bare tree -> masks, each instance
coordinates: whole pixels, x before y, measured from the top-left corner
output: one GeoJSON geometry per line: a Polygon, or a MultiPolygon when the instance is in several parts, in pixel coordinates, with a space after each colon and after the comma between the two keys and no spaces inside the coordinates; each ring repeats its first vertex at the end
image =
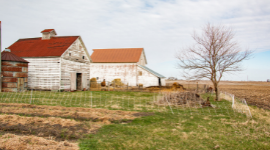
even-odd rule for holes
{"type": "Polygon", "coordinates": [[[219,100],[219,88],[218,90],[219,83],[225,72],[226,73],[233,73],[237,71],[242,71],[241,65],[240,63],[244,60],[249,59],[253,51],[247,50],[242,50],[239,46],[237,42],[233,40],[235,34],[231,28],[219,25],[218,26],[212,25],[209,23],[204,27],[202,28],[202,32],[199,36],[195,31],[192,37],[195,41],[194,45],[184,49],[176,54],[176,58],[178,59],[178,66],[183,72],[183,76],[187,79],[201,79],[206,78],[211,80],[213,84],[216,95],[216,100],[219,100]]]}

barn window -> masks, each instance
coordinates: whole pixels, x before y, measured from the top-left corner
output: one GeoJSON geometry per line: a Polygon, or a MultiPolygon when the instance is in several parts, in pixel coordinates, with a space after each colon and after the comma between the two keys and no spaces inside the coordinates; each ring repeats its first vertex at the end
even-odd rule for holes
{"type": "Polygon", "coordinates": [[[71,53],[69,53],[69,56],[71,56],[71,53]]]}
{"type": "Polygon", "coordinates": [[[138,71],[138,76],[142,76],[142,71],[138,71]]]}
{"type": "Polygon", "coordinates": [[[84,59],[84,56],[82,56],[82,59],[84,59]]]}

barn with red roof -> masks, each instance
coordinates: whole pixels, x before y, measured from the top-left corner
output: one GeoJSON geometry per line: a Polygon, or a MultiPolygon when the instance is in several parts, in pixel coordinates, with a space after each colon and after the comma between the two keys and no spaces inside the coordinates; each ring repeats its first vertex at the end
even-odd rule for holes
{"type": "Polygon", "coordinates": [[[93,49],[93,52],[91,56],[92,63],[90,65],[90,78],[97,78],[100,82],[104,80],[109,82],[115,79],[120,79],[125,84],[131,86],[135,86],[142,85],[145,87],[154,86],[165,85],[165,77],[158,73],[147,67],[146,68],[147,61],[145,53],[144,48],[111,48],[109,49],[93,49]]]}
{"type": "Polygon", "coordinates": [[[15,43],[8,47],[12,53],[28,61],[29,62],[28,75],[28,88],[32,89],[55,90],[61,90],[61,89],[74,91],[75,90],[81,90],[89,88],[89,81],[90,65],[91,59],[89,54],[80,36],[57,36],[55,29],[46,29],[41,31],[42,37],[19,39],[15,43]]]}

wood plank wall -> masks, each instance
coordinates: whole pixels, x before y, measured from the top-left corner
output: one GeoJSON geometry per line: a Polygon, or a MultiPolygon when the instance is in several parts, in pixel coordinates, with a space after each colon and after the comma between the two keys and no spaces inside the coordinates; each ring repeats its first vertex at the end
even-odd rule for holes
{"type": "Polygon", "coordinates": [[[59,89],[60,83],[60,58],[58,57],[54,57],[56,58],[22,58],[30,62],[28,68],[28,87],[31,89],[39,89],[48,90],[55,89],[59,89]]]}
{"type": "Polygon", "coordinates": [[[81,42],[82,41],[78,39],[67,49],[69,50],[65,51],[61,57],[61,89],[69,89],[71,88],[70,84],[71,72],[82,73],[86,76],[86,81],[83,82],[87,82],[87,88],[89,88],[90,84],[89,85],[90,71],[90,61],[85,51],[86,51],[84,47],[81,42]]]}

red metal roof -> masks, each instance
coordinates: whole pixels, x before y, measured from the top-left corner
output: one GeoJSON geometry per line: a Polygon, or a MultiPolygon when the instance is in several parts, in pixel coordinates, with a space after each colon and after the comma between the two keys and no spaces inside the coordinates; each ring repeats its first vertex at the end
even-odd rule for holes
{"type": "Polygon", "coordinates": [[[91,58],[94,63],[103,62],[109,63],[110,62],[122,63],[125,62],[139,62],[140,57],[143,51],[143,48],[116,48],[114,49],[93,49],[93,54],[92,52],[91,58]]]}
{"type": "Polygon", "coordinates": [[[3,51],[1,54],[1,59],[7,61],[23,62],[29,63],[29,62],[17,56],[11,52],[9,52],[3,51]]]}
{"type": "Polygon", "coordinates": [[[20,57],[40,57],[57,56],[61,56],[71,45],[79,36],[64,36],[60,37],[51,37],[51,38],[47,40],[43,40],[40,38],[34,38],[24,39],[20,39],[13,44],[8,48],[9,50],[10,48],[11,52],[20,57]]]}
{"type": "Polygon", "coordinates": [[[54,31],[54,29],[46,29],[42,31],[41,32],[41,33],[54,31]]]}

